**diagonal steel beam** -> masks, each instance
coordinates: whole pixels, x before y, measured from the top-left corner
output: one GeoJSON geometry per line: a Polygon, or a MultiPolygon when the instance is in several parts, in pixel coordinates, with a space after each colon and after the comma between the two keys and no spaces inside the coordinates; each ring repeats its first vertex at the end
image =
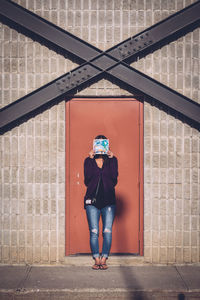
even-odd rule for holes
{"type": "MultiPolygon", "coordinates": [[[[29,105],[24,105],[24,101],[27,100],[27,96],[32,101],[25,101],[33,103],[30,107],[31,111],[41,106],[58,98],[60,95],[68,93],[97,77],[105,71],[111,76],[129,86],[138,89],[149,96],[155,98],[160,102],[165,104],[194,120],[198,122],[200,121],[198,115],[199,105],[187,98],[179,94],[150,78],[121,62],[119,64],[119,59],[126,59],[132,57],[145,49],[146,50],[162,40],[166,39],[171,32],[171,35],[176,34],[185,28],[192,24],[193,25],[199,21],[199,17],[196,13],[199,4],[199,0],[194,6],[194,4],[178,13],[155,25],[151,28],[112,48],[106,52],[101,54],[96,58],[72,72],[74,74],[68,74],[61,77],[58,81],[54,81],[42,88],[26,96],[10,105],[1,111],[4,115],[4,119],[8,119],[10,115],[11,122],[22,116],[29,112],[29,105]],[[60,93],[55,93],[54,85],[56,84],[60,93]],[[177,26],[173,18],[178,18],[179,22],[177,26]],[[159,27],[164,34],[159,36],[159,27]],[[155,97],[155,93],[156,89],[158,93],[159,97],[155,97]],[[148,85],[148,90],[144,88],[144,82],[147,87],[148,85]],[[168,31],[170,22],[172,25],[168,31]],[[15,111],[13,111],[13,106],[15,105],[15,111]],[[39,101],[34,101],[34,99],[39,99],[39,101]],[[21,116],[17,112],[21,112],[21,116]],[[23,107],[23,113],[21,108],[23,107]]],[[[101,51],[71,35],[70,36],[70,47],[67,46],[67,51],[74,48],[71,46],[74,45],[73,40],[80,42],[81,54],[81,59],[85,59],[84,54],[85,49],[90,49],[98,55],[101,51]]],[[[35,25],[32,29],[36,31],[37,27],[33,20],[35,25]]],[[[31,15],[38,20],[37,16],[31,13],[31,15]]],[[[39,17],[39,21],[49,22],[45,21],[39,17]]],[[[60,30],[57,26],[55,30],[60,30]]],[[[68,37],[68,32],[64,34],[68,37]]],[[[62,29],[61,31],[62,35],[64,33],[62,29]]],[[[8,1],[2,0],[6,3],[8,1]]],[[[15,6],[19,9],[21,7],[15,6]]],[[[4,15],[6,10],[4,8],[4,15]]]]}
{"type": "MultiPolygon", "coordinates": [[[[107,56],[105,60],[105,54],[104,57],[102,56],[101,55],[99,59],[96,59],[95,64],[102,68],[103,67],[104,68],[109,66],[113,64],[113,60],[112,60],[107,56]]],[[[39,104],[35,102],[34,105],[31,106],[31,110],[33,110],[35,108],[37,108],[36,105],[43,105],[44,103],[44,99],[43,97],[43,102],[39,100],[39,104]]],[[[77,44],[75,43],[73,44],[73,40],[71,35],[70,38],[70,46],[72,42],[73,46],[77,44]]],[[[16,102],[17,106],[21,106],[19,105],[23,103],[21,101],[17,101],[19,102],[16,102]]],[[[87,44],[86,50],[90,49],[91,45],[87,44]]],[[[41,89],[38,90],[40,96],[44,94],[41,91],[41,89]]],[[[89,78],[93,77],[94,74],[88,74],[89,78]]],[[[35,93],[33,93],[30,95],[32,99],[33,98],[35,93]]],[[[80,46],[85,46],[85,43],[82,42],[80,46]]],[[[48,90],[51,91],[51,89],[49,85],[48,84],[48,90]]],[[[62,80],[65,78],[61,78],[63,79],[60,81],[64,82],[66,80],[62,80]]],[[[64,91],[63,88],[61,88],[61,92],[63,92],[64,91]]],[[[50,96],[49,101],[53,100],[50,96]]],[[[30,27],[30,19],[28,22],[28,23],[30,27]]],[[[99,72],[98,72],[94,75],[99,75],[99,72]]],[[[23,19],[21,15],[19,19],[23,19]]],[[[62,82],[58,81],[58,85],[62,82]]],[[[55,97],[58,95],[53,95],[55,96],[53,99],[57,98],[55,97]]],[[[72,88],[74,84],[72,81],[72,88]]],[[[120,50],[121,50],[121,43],[119,51],[120,50]]],[[[76,38],[74,38],[75,42],[76,42],[76,38]]],[[[81,53],[84,53],[84,51],[81,51],[81,53]]],[[[67,90],[65,86],[65,92],[67,90]]],[[[24,108],[27,108],[27,106],[24,106],[24,108]]],[[[127,44],[127,40],[126,42],[125,46],[127,44]]],[[[155,26],[152,27],[155,29],[155,26]]],[[[124,53],[121,55],[124,56],[124,53]]],[[[16,11],[15,14],[16,15],[17,15],[16,11]]],[[[35,17],[34,13],[33,16],[34,17],[35,17]]],[[[163,22],[159,22],[162,23],[163,26],[163,22]]],[[[94,51],[94,47],[92,47],[93,49],[94,51]]],[[[81,48],[81,50],[85,50],[83,49],[81,48]]],[[[37,92],[37,96],[38,98],[38,94],[37,92]]],[[[23,98],[23,99],[24,100],[26,97],[23,98]]],[[[166,21],[169,21],[169,17],[168,20],[166,21]]],[[[10,109],[12,106],[11,104],[10,109]]],[[[25,18],[24,18],[25,20],[27,19],[25,18]]],[[[193,19],[192,19],[193,21],[195,20],[193,19]]],[[[127,48],[125,47],[124,47],[125,49],[127,48]]],[[[88,50],[87,54],[89,52],[88,50]]],[[[94,69],[91,70],[94,71],[94,69]]],[[[63,85],[60,86],[63,87],[63,85]]],[[[45,87],[46,89],[47,87],[47,86],[45,87]]],[[[48,95],[48,94],[49,93],[45,94],[48,95]]],[[[27,113],[27,111],[24,112],[27,113]]],[[[11,115],[10,112],[9,115],[11,115]]],[[[7,2],[6,0],[5,3],[7,2]]],[[[171,22],[171,17],[170,20],[171,22]]],[[[180,25],[179,28],[180,30],[180,25]]],[[[173,29],[175,32],[174,28],[173,29]]],[[[62,33],[63,35],[63,30],[62,33]]],[[[152,39],[151,42],[152,44],[152,39]]],[[[140,46],[139,49],[141,48],[140,46]]]]}
{"type": "Polygon", "coordinates": [[[47,45],[52,47],[64,54],[69,53],[82,61],[82,62],[87,61],[97,56],[102,52],[95,47],[88,43],[84,42],[82,40],[50,22],[26,9],[19,5],[11,1],[7,0],[1,0],[0,9],[0,20],[5,23],[17,30],[21,31],[29,36],[33,39],[39,39],[39,41],[46,41],[47,45]]]}
{"type": "MultiPolygon", "coordinates": [[[[15,29],[20,29],[33,38],[39,38],[43,41],[47,42],[49,47],[50,44],[59,51],[63,51],[63,53],[69,53],[84,61],[89,61],[103,52],[97,48],[73,35],[48,21],[15,3],[7,0],[1,0],[0,13],[0,19],[10,25],[15,27],[15,29]]],[[[175,35],[184,30],[184,35],[188,27],[194,26],[199,21],[200,1],[198,1],[174,14],[136,35],[116,45],[107,51],[110,55],[119,60],[135,57],[135,58],[145,50],[150,48],[151,49],[161,42],[169,38],[169,36],[175,35]]]]}

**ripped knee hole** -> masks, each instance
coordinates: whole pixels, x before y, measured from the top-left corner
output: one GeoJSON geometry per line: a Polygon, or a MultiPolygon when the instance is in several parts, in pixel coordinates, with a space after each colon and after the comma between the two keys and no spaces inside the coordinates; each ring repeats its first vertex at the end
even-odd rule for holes
{"type": "Polygon", "coordinates": [[[111,233],[111,230],[107,228],[105,228],[104,231],[104,233],[111,233]]]}
{"type": "Polygon", "coordinates": [[[96,234],[98,234],[98,230],[94,228],[95,229],[93,229],[90,231],[96,234]]]}

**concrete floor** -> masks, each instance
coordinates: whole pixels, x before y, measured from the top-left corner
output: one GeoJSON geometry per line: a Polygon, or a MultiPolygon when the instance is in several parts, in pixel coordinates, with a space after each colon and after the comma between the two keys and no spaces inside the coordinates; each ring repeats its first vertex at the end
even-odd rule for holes
{"type": "Polygon", "coordinates": [[[129,300],[135,299],[139,299],[143,300],[148,299],[200,299],[200,265],[169,266],[155,266],[149,265],[127,266],[110,266],[107,271],[99,270],[92,270],[90,266],[76,266],[74,265],[64,266],[5,266],[0,266],[0,299],[80,299],[125,299],[129,300]]]}

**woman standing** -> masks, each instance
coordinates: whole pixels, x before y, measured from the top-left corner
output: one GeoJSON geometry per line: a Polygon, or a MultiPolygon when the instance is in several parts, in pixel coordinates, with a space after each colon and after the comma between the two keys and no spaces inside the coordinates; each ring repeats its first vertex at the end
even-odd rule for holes
{"type": "MultiPolygon", "coordinates": [[[[95,264],[91,267],[96,270],[100,269],[104,270],[108,268],[106,261],[108,257],[110,251],[112,240],[112,225],[114,220],[116,204],[115,191],[115,185],[117,184],[118,170],[118,163],[116,158],[111,151],[108,151],[107,154],[99,155],[95,155],[93,150],[89,153],[89,157],[86,158],[84,162],[84,182],[87,187],[86,194],[84,198],[84,207],[86,210],[87,218],[89,226],[90,234],[90,245],[93,257],[95,260],[95,264]],[[101,257],[99,250],[99,222],[100,216],[102,216],[103,228],[103,244],[101,257]]],[[[106,137],[102,135],[98,135],[95,139],[106,139],[106,137]]]]}

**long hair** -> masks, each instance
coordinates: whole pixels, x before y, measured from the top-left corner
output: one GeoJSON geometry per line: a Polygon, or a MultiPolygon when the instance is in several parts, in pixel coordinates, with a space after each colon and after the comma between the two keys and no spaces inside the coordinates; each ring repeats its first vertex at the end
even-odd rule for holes
{"type": "Polygon", "coordinates": [[[108,139],[103,135],[99,135],[94,138],[96,139],[108,139]]]}

